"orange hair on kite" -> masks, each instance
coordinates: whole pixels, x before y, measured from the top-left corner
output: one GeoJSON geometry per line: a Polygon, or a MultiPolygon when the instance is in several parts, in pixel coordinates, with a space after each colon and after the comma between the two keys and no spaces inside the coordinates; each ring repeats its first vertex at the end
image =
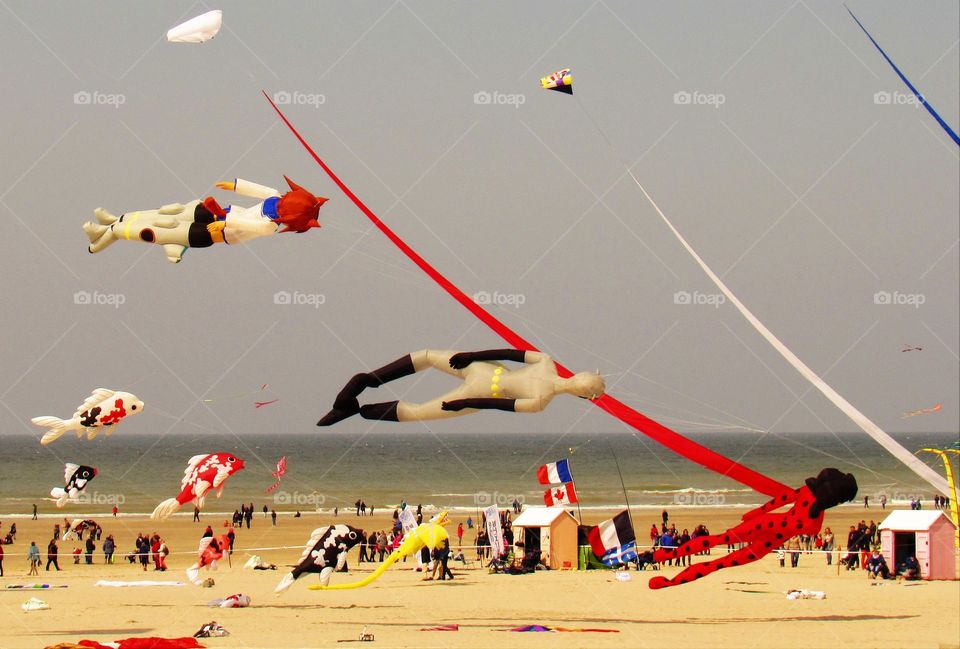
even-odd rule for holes
{"type": "Polygon", "coordinates": [[[285,175],[283,176],[291,190],[282,196],[279,202],[277,210],[278,216],[277,221],[285,226],[280,232],[292,231],[302,233],[314,227],[321,227],[318,221],[319,208],[329,199],[318,196],[299,186],[285,175]]]}

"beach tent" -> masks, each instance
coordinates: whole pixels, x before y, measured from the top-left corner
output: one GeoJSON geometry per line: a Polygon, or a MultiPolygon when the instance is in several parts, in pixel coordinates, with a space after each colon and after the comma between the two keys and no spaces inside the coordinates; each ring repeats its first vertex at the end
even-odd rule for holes
{"type": "Polygon", "coordinates": [[[543,562],[552,569],[576,569],[578,558],[578,546],[577,542],[578,522],[572,515],[561,507],[527,507],[512,523],[515,541],[522,541],[526,551],[541,550],[543,562]]]}
{"type": "Polygon", "coordinates": [[[955,528],[952,522],[941,510],[897,510],[888,515],[880,524],[881,551],[888,565],[892,570],[909,556],[915,556],[920,566],[922,579],[956,579],[956,563],[955,528]]]}

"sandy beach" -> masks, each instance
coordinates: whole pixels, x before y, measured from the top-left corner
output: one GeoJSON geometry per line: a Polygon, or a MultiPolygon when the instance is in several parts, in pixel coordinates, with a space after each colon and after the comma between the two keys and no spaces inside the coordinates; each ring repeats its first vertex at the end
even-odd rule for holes
{"type": "MultiPolygon", "coordinates": [[[[631,581],[618,583],[610,571],[546,571],[524,576],[490,574],[475,560],[465,568],[456,561],[453,582],[422,582],[410,562],[397,564],[374,584],[358,590],[319,592],[306,590],[317,577],[306,575],[281,597],[272,593],[285,568],[299,557],[299,549],[256,551],[266,561],[280,565],[276,572],[243,570],[250,548],[303,545],[312,529],[334,519],[310,513],[299,519],[283,515],[275,528],[259,514],[250,529],[239,530],[232,562],[211,573],[216,586],[118,588],[94,587],[96,580],[185,580],[184,568],[194,561],[193,549],[207,523],[219,531],[222,521],[207,514],[200,525],[180,516],[159,525],[144,518],[100,518],[105,534],[114,534],[120,550],[115,565],[104,565],[99,542],[94,565],[74,565],[70,554],[79,542],[61,542],[61,573],[41,571],[40,578],[27,578],[26,549],[34,539],[44,554],[54,519],[18,520],[17,543],[6,548],[4,586],[37,581],[66,587],[28,593],[2,589],[0,645],[9,649],[42,647],[86,638],[104,641],[139,635],[190,636],[203,624],[214,619],[230,631],[230,637],[203,640],[208,647],[335,647],[367,630],[378,647],[658,647],[669,641],[697,647],[909,647],[941,649],[960,645],[959,582],[872,582],[863,571],[849,572],[826,566],[823,555],[803,555],[797,569],[780,568],[774,554],[754,564],[718,573],[689,586],[653,591],[646,584],[653,571],[631,572],[631,581]],[[139,531],[162,533],[171,550],[168,573],[145,572],[123,559],[139,531]],[[612,629],[619,633],[533,633],[501,635],[501,631],[524,623],[576,629],[612,629]],[[253,598],[250,609],[209,609],[207,601],[241,592],[253,598]],[[793,587],[825,591],[827,599],[787,601],[785,591],[793,587]],[[25,613],[19,607],[32,594],[47,601],[51,610],[25,613]],[[423,627],[458,624],[459,631],[420,631],[423,627]]],[[[735,521],[742,512],[733,508],[689,508],[672,511],[671,518],[681,529],[703,522],[715,531],[735,521]]],[[[369,530],[388,528],[389,512],[370,517],[340,516],[337,520],[369,530]]],[[[829,513],[827,524],[840,531],[861,518],[862,510],[850,507],[829,513]]],[[[356,564],[356,549],[349,557],[350,574],[334,574],[334,584],[364,576],[373,564],[356,564]]],[[[634,512],[640,538],[660,512],[647,509],[634,512]]],[[[593,512],[584,523],[596,523],[604,515],[593,512]]],[[[451,532],[462,518],[454,517],[451,532]]],[[[472,543],[471,531],[463,539],[472,543]]]]}

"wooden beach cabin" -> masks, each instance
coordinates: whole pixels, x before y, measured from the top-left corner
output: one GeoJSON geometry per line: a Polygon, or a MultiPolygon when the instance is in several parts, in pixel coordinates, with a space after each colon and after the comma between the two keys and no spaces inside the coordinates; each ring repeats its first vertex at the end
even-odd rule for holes
{"type": "Polygon", "coordinates": [[[881,552],[892,571],[910,555],[915,556],[920,566],[922,579],[931,580],[949,580],[956,579],[956,555],[955,528],[949,517],[941,510],[897,510],[889,514],[880,524],[881,552]]]}
{"type": "Polygon", "coordinates": [[[541,550],[543,562],[552,569],[576,569],[578,558],[578,522],[571,514],[561,507],[532,507],[527,507],[512,523],[515,541],[523,541],[525,550],[541,550]]]}

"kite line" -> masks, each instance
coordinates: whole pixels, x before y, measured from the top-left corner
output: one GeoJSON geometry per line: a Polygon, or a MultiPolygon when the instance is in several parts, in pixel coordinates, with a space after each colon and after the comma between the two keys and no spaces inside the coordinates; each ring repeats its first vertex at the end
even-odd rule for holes
{"type": "MultiPolygon", "coordinates": [[[[636,411],[608,394],[592,401],[596,406],[655,441],[682,456],[710,470],[732,479],[770,497],[777,497],[785,493],[792,493],[793,489],[690,440],[636,411]]],[[[416,252],[383,222],[358,198],[317,154],[277,106],[267,93],[262,93],[284,123],[309,154],[339,188],[376,227],[402,252],[452,297],[510,345],[519,350],[539,351],[537,348],[495,317],[474,301],[416,252]]],[[[557,362],[557,372],[564,378],[572,376],[572,372],[557,362]]]]}

